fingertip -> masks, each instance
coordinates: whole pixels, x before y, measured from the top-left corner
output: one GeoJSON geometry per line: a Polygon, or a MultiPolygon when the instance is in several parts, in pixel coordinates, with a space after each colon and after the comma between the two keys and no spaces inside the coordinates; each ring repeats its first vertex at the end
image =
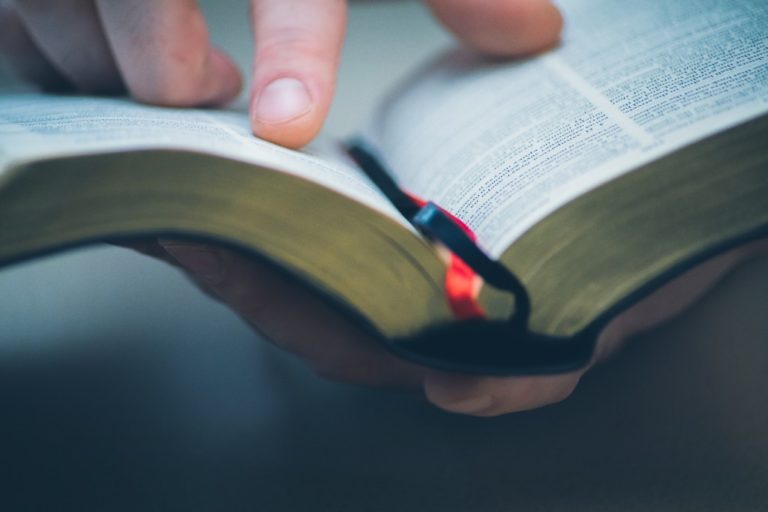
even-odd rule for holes
{"type": "Polygon", "coordinates": [[[549,0],[513,0],[502,2],[491,0],[427,0],[430,6],[437,17],[468,46],[485,54],[497,56],[520,56],[536,53],[556,45],[559,40],[564,23],[562,15],[558,8],[549,0]]]}
{"type": "Polygon", "coordinates": [[[436,406],[449,412],[482,417],[490,417],[533,409],[556,403],[566,399],[575,389],[581,376],[581,372],[559,375],[505,377],[495,377],[462,375],[439,372],[431,372],[426,375],[424,382],[424,389],[427,399],[436,406]]]}
{"type": "Polygon", "coordinates": [[[435,371],[430,371],[425,376],[423,385],[426,398],[434,405],[446,411],[461,414],[482,415],[493,408],[493,398],[482,390],[479,377],[465,375],[451,374],[435,371]]]}
{"type": "MultiPolygon", "coordinates": [[[[557,46],[560,41],[565,22],[561,11],[555,4],[548,2],[544,2],[532,13],[531,22],[528,27],[527,40],[527,48],[524,44],[521,49],[525,53],[536,53],[557,46]]],[[[514,50],[514,45],[509,46],[514,50]]]]}
{"type": "Polygon", "coordinates": [[[243,78],[237,66],[230,57],[223,52],[215,48],[211,48],[209,55],[209,65],[213,74],[217,77],[218,85],[214,86],[214,91],[212,95],[211,104],[218,106],[227,104],[236,98],[242,90],[243,84],[243,78]]]}
{"type": "Polygon", "coordinates": [[[331,106],[334,93],[337,70],[346,27],[346,2],[342,0],[252,0],[252,13],[255,44],[251,107],[251,121],[253,132],[263,139],[291,148],[299,148],[310,142],[320,131],[331,106]]]}
{"type": "Polygon", "coordinates": [[[251,121],[254,134],[264,139],[289,148],[297,149],[307,144],[315,137],[322,127],[324,114],[318,107],[317,95],[307,83],[295,77],[279,77],[265,84],[259,89],[254,91],[251,107],[251,121]]]}
{"type": "Polygon", "coordinates": [[[233,61],[221,51],[210,48],[207,54],[201,59],[191,54],[185,57],[188,62],[202,61],[202,64],[170,66],[163,67],[162,58],[150,64],[143,73],[136,73],[126,79],[128,88],[134,98],[141,102],[171,107],[209,107],[225,105],[238,95],[242,87],[242,76],[233,61]]]}

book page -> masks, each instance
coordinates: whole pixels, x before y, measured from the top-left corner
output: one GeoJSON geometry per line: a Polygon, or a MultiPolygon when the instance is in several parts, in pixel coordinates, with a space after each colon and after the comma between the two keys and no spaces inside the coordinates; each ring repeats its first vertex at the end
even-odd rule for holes
{"type": "Polygon", "coordinates": [[[561,47],[542,56],[515,63],[487,62],[460,50],[447,55],[395,93],[374,119],[366,134],[402,186],[425,199],[433,200],[465,221],[477,234],[481,245],[494,257],[499,257],[514,240],[555,209],[598,185],[693,142],[768,112],[768,3],[764,0],[704,0],[627,2],[623,0],[570,0],[561,2],[567,24],[561,47]]]}
{"type": "Polygon", "coordinates": [[[301,152],[289,150],[259,139],[252,135],[247,115],[241,112],[151,107],[124,99],[64,96],[27,93],[0,95],[0,175],[14,163],[60,156],[153,149],[175,149],[216,155],[286,172],[317,183],[352,198],[409,226],[389,202],[335,143],[322,139],[301,152]]]}

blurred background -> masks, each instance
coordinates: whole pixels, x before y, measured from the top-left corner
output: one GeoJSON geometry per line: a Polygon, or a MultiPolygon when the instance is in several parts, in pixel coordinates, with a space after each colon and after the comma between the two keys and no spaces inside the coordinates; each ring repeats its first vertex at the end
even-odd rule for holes
{"type": "MultiPolygon", "coordinates": [[[[735,271],[699,304],[666,326],[638,338],[610,364],[592,371],[568,401],[545,409],[491,420],[466,418],[436,411],[419,396],[356,388],[322,381],[292,358],[263,343],[229,311],[201,294],[173,269],[133,253],[110,247],[93,247],[0,270],[0,510],[372,510],[567,510],[572,511],[631,510],[765,510],[768,497],[768,260],[754,260],[735,271]]],[[[353,3],[337,98],[325,132],[336,137],[352,133],[393,83],[451,40],[416,2],[353,3]]],[[[214,2],[202,2],[210,17],[213,38],[248,70],[251,52],[245,2],[214,2]]]]}

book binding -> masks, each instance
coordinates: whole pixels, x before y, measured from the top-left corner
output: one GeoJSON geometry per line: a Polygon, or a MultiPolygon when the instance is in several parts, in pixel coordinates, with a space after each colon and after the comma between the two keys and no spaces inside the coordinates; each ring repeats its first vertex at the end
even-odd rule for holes
{"type": "MultiPolygon", "coordinates": [[[[388,344],[395,353],[413,361],[430,366],[452,371],[501,375],[559,373],[576,370],[590,364],[597,334],[587,331],[575,337],[555,337],[534,332],[528,327],[531,308],[530,296],[523,282],[505,266],[490,257],[478,246],[471,233],[461,221],[435,203],[416,198],[401,188],[375,153],[363,141],[355,140],[346,145],[347,153],[395,207],[425,238],[442,245],[465,264],[487,284],[514,297],[514,310],[507,320],[492,320],[480,315],[468,317],[457,315],[457,321],[446,325],[436,326],[408,339],[390,340],[388,344]]],[[[448,290],[447,300],[451,304],[454,299],[448,290]]],[[[462,308],[451,307],[454,312],[462,308]]]]}

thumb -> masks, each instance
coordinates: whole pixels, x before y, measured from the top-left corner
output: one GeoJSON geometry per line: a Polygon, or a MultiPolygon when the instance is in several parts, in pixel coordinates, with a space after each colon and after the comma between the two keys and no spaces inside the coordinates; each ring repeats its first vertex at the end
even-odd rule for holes
{"type": "Polygon", "coordinates": [[[520,56],[537,52],[557,44],[563,24],[562,16],[556,6],[549,0],[425,0],[437,18],[466,44],[477,50],[490,55],[509,56],[520,56]]]}
{"type": "Polygon", "coordinates": [[[252,12],[255,43],[255,55],[251,109],[252,128],[255,134],[267,140],[289,147],[296,148],[307,144],[320,130],[330,107],[335,86],[335,78],[346,25],[346,3],[342,0],[252,0],[252,12]]]}

